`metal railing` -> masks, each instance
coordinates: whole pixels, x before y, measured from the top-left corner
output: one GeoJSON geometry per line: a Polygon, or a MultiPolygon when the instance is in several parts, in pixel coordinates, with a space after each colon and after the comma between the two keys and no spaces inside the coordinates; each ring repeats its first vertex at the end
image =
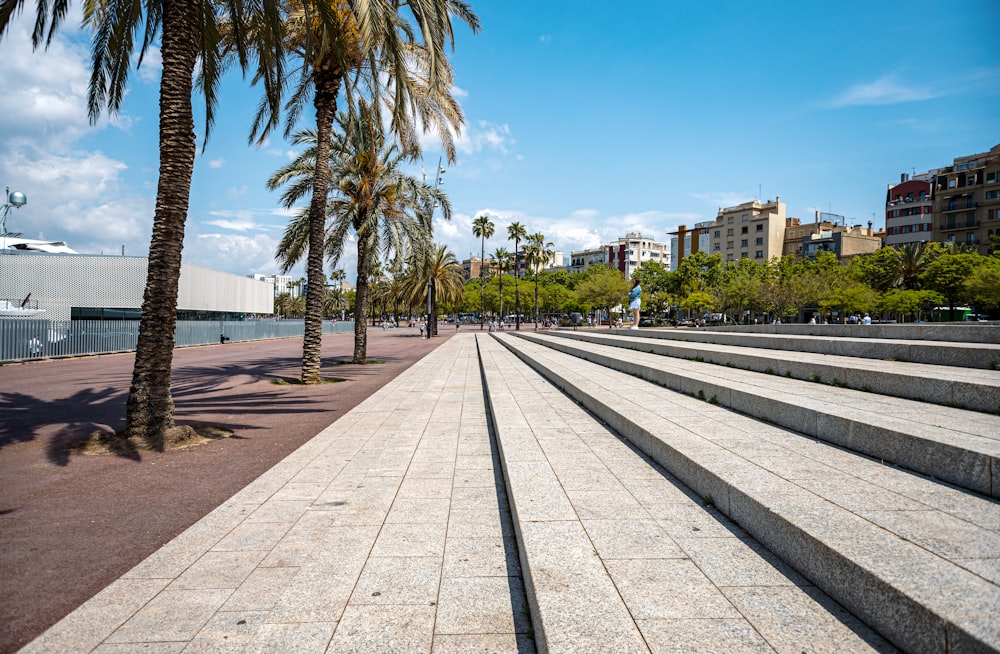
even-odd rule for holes
{"type": "MultiPolygon", "coordinates": [[[[34,358],[75,356],[135,351],[140,321],[112,321],[90,320],[59,321],[17,317],[19,318],[0,318],[0,363],[25,360],[34,358]]],[[[300,319],[267,319],[239,321],[177,321],[175,332],[175,347],[220,344],[224,340],[231,342],[302,337],[304,330],[304,321],[300,319]]],[[[354,324],[351,320],[333,322],[328,319],[323,321],[323,334],[353,332],[354,324]]]]}

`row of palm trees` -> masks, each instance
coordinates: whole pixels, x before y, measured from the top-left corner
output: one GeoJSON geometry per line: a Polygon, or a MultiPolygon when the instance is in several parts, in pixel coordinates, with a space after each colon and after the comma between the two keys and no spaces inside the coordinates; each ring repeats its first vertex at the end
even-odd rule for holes
{"type": "MultiPolygon", "coordinates": [[[[454,159],[453,135],[464,121],[452,93],[452,72],[444,50],[454,46],[453,18],[478,31],[479,19],[464,0],[187,0],[89,0],[84,3],[83,24],[92,31],[92,72],[88,89],[88,110],[93,123],[103,110],[117,114],[126,95],[133,56],[140,63],[159,38],[162,63],[159,126],[159,177],[139,338],[127,404],[124,438],[138,437],[159,448],[175,429],[171,374],[181,253],[196,151],[192,96],[196,83],[205,101],[205,139],[213,126],[222,76],[234,63],[264,91],[250,134],[250,141],[260,143],[285,119],[285,136],[294,132],[310,99],[315,113],[315,146],[310,203],[305,229],[308,287],[302,382],[318,383],[322,309],[322,273],[326,239],[327,204],[331,178],[341,198],[358,203],[346,216],[356,233],[360,255],[383,246],[389,234],[380,240],[377,217],[393,212],[370,204],[385,195],[368,188],[355,188],[328,164],[340,91],[346,96],[344,141],[363,137],[358,132],[382,124],[382,112],[406,156],[418,153],[418,125],[438,131],[450,160],[454,159]],[[358,115],[365,112],[377,118],[362,128],[358,115]]],[[[37,3],[33,47],[48,46],[67,12],[70,0],[37,3]]],[[[0,39],[23,8],[24,0],[0,1],[0,39]]],[[[356,173],[380,163],[359,157],[356,173]]],[[[359,256],[359,269],[372,260],[359,256]]],[[[377,151],[361,147],[360,155],[377,151]]]]}
{"type": "Polygon", "coordinates": [[[482,292],[488,274],[500,275],[500,313],[503,318],[503,274],[513,267],[515,284],[515,328],[520,330],[520,299],[518,291],[519,273],[519,254],[523,255],[526,265],[533,270],[535,283],[535,303],[534,322],[536,332],[539,324],[538,273],[541,268],[549,263],[554,256],[553,243],[546,241],[542,233],[527,234],[525,227],[519,222],[513,222],[508,226],[507,233],[508,239],[514,241],[514,250],[513,257],[505,248],[498,248],[494,251],[488,269],[485,264],[485,240],[492,237],[496,227],[487,214],[481,213],[472,221],[473,235],[481,238],[480,278],[481,304],[480,314],[481,330],[485,307],[485,300],[482,292]],[[518,250],[522,240],[526,244],[522,253],[518,250]]]}

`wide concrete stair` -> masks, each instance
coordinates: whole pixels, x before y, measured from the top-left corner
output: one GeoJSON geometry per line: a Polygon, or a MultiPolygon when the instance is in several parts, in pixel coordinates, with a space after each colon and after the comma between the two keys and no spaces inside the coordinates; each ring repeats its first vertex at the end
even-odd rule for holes
{"type": "MultiPolygon", "coordinates": [[[[484,382],[510,504],[539,651],[847,651],[1000,652],[1000,504],[996,501],[1000,416],[957,406],[951,389],[946,395],[874,393],[878,375],[886,372],[920,386],[923,374],[957,383],[968,372],[957,367],[882,359],[872,338],[868,358],[810,353],[807,333],[794,350],[766,350],[755,334],[723,344],[682,342],[694,330],[606,332],[501,333],[478,338],[484,382]],[[824,372],[798,379],[782,372],[810,356],[825,356],[824,372]],[[847,388],[849,376],[867,368],[873,387],[847,388]]],[[[978,384],[983,407],[998,406],[998,371],[979,367],[962,382],[978,384]]],[[[982,342],[981,358],[997,355],[997,346],[982,342]]],[[[829,336],[814,336],[816,349],[829,348],[829,336]]],[[[916,338],[906,346],[920,357],[916,338]]]]}

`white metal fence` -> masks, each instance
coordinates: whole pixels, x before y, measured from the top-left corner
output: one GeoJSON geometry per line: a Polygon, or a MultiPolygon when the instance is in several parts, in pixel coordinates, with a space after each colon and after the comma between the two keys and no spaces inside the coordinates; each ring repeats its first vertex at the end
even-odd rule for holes
{"type": "MultiPolygon", "coordinates": [[[[0,318],[0,363],[25,360],[32,358],[70,356],[133,351],[136,345],[140,321],[111,321],[89,320],[58,321],[29,318],[0,318]]],[[[230,342],[300,337],[304,334],[304,321],[300,319],[262,319],[241,321],[180,321],[176,322],[175,343],[177,347],[222,343],[223,336],[230,342]]],[[[353,321],[323,321],[323,333],[353,332],[353,321]]]]}

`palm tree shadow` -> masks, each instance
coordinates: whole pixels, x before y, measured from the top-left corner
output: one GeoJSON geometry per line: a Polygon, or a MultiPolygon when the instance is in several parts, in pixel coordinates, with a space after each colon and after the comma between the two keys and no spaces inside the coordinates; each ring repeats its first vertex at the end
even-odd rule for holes
{"type": "MultiPolygon", "coordinates": [[[[300,359],[289,357],[280,359],[264,358],[221,366],[187,366],[174,371],[171,393],[175,403],[175,416],[180,424],[188,424],[187,417],[235,432],[259,428],[251,420],[233,422],[233,414],[248,416],[279,413],[291,416],[321,411],[319,399],[306,396],[297,390],[310,387],[276,386],[269,383],[299,370],[300,359]]],[[[0,425],[0,447],[44,439],[47,459],[56,465],[65,466],[70,463],[69,445],[96,432],[120,432],[125,428],[126,385],[118,388],[111,386],[100,389],[83,389],[68,397],[51,400],[42,400],[28,392],[0,393],[0,414],[5,415],[0,425]],[[50,428],[54,425],[61,425],[54,431],[50,428]]],[[[374,373],[373,366],[347,366],[337,366],[337,377],[348,380],[359,379],[374,373]]],[[[139,462],[143,456],[141,451],[122,451],[114,455],[139,462]]],[[[334,358],[322,361],[327,369],[333,366],[334,358]]]]}

